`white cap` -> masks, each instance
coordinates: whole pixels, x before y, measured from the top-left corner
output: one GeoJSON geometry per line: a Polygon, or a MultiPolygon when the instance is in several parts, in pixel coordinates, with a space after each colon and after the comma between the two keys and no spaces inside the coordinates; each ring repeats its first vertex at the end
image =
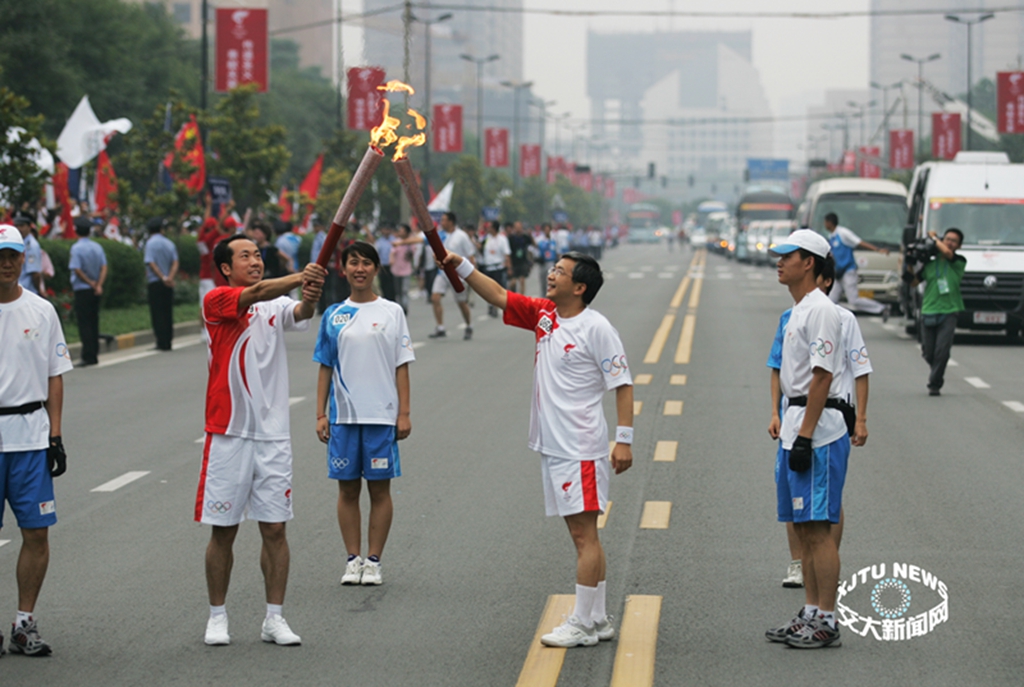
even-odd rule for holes
{"type": "Polygon", "coordinates": [[[0,249],[11,249],[24,254],[24,240],[19,229],[12,225],[8,224],[0,224],[0,249]]]}
{"type": "Polygon", "coordinates": [[[826,258],[830,251],[830,243],[819,233],[810,229],[799,229],[790,234],[787,238],[772,248],[771,252],[777,255],[786,255],[801,248],[821,258],[826,258]]]}

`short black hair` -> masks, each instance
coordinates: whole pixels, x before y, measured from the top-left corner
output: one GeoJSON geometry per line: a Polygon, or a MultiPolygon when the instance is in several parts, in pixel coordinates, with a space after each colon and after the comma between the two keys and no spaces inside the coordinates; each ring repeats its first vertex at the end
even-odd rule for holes
{"type": "Polygon", "coordinates": [[[443,213],[443,217],[447,217],[452,223],[453,224],[457,224],[457,219],[455,213],[453,212],[448,211],[448,212],[443,213]]]}
{"type": "Polygon", "coordinates": [[[838,226],[839,222],[837,214],[833,212],[825,214],[824,221],[832,223],[834,225],[838,226]]]}
{"type": "Polygon", "coordinates": [[[495,232],[500,231],[501,226],[499,222],[496,220],[494,220],[489,222],[489,228],[494,230],[495,232]]]}
{"type": "Polygon", "coordinates": [[[146,226],[148,233],[152,234],[161,232],[165,225],[165,219],[162,217],[154,217],[146,222],[146,226]]]}
{"type": "Polygon", "coordinates": [[[828,259],[832,257],[830,252],[826,258],[824,258],[799,247],[798,252],[800,253],[801,259],[805,259],[811,256],[814,260],[814,273],[815,279],[822,276],[828,259]]]}
{"type": "Polygon", "coordinates": [[[585,305],[589,305],[597,294],[603,284],[603,276],[599,264],[596,259],[589,255],[576,251],[571,251],[560,256],[560,259],[572,259],[575,263],[571,277],[573,283],[585,284],[586,288],[581,297],[585,305]]]}
{"type": "Polygon", "coordinates": [[[962,231],[957,228],[949,228],[944,232],[943,237],[950,232],[955,233],[959,237],[959,241],[960,245],[963,245],[964,235],[962,231]]]}
{"type": "Polygon", "coordinates": [[[830,294],[835,284],[835,275],[836,277],[835,262],[831,253],[825,258],[823,269],[820,276],[823,280],[828,282],[828,284],[824,290],[827,296],[830,294]]]}
{"type": "Polygon", "coordinates": [[[545,222],[541,224],[541,229],[551,229],[552,227],[551,223],[549,222],[545,222]]]}
{"type": "Polygon", "coordinates": [[[218,242],[215,247],[213,253],[213,258],[217,272],[223,276],[223,272],[220,266],[225,264],[231,267],[233,259],[233,249],[230,245],[233,241],[244,240],[252,241],[249,237],[244,234],[234,234],[218,242]]]}
{"type": "Polygon", "coordinates": [[[355,241],[344,248],[341,255],[342,265],[347,264],[348,260],[351,255],[357,255],[372,261],[376,269],[381,268],[381,261],[378,253],[375,247],[371,244],[365,241],[355,241]]]}
{"type": "Polygon", "coordinates": [[[80,237],[88,237],[90,234],[92,229],[92,225],[88,218],[79,216],[80,217],[75,218],[73,222],[76,235],[80,237]]]}

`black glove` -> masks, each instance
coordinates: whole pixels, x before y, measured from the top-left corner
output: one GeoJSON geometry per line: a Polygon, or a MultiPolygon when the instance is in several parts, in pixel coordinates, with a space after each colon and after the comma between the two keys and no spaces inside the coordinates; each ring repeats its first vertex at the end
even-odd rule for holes
{"type": "Polygon", "coordinates": [[[789,469],[795,472],[803,472],[811,468],[812,462],[813,450],[810,438],[798,436],[794,442],[789,454],[789,469]]]}
{"type": "Polygon", "coordinates": [[[52,436],[50,439],[50,445],[47,451],[48,466],[52,477],[56,478],[64,474],[67,468],[66,463],[66,455],[61,436],[52,436]]]}

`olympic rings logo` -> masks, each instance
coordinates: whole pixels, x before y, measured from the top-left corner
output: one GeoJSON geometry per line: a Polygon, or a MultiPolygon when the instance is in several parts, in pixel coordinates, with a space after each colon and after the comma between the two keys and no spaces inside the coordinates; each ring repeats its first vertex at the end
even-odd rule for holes
{"type": "Polygon", "coordinates": [[[812,356],[817,355],[820,357],[824,358],[829,355],[831,355],[834,349],[832,342],[823,339],[819,337],[816,342],[811,342],[810,347],[810,353],[812,356]]]}
{"type": "Polygon", "coordinates": [[[601,364],[602,370],[613,377],[623,374],[628,368],[626,356],[622,355],[615,356],[603,360],[601,364]]]}
{"type": "Polygon", "coordinates": [[[332,467],[336,469],[341,469],[347,467],[349,463],[349,459],[340,457],[331,457],[331,463],[332,467]]]}
{"type": "Polygon", "coordinates": [[[70,357],[67,346],[63,343],[59,343],[56,347],[56,353],[57,357],[65,358],[70,360],[70,357]]]}
{"type": "Polygon", "coordinates": [[[850,360],[860,365],[865,365],[869,363],[869,356],[866,347],[862,347],[859,349],[852,349],[850,352],[850,360]]]}
{"type": "Polygon", "coordinates": [[[232,506],[231,502],[211,501],[213,500],[207,502],[207,510],[217,513],[226,513],[231,510],[232,506]]]}
{"type": "Polygon", "coordinates": [[[401,342],[401,347],[412,350],[411,340],[409,336],[403,336],[401,342]]]}

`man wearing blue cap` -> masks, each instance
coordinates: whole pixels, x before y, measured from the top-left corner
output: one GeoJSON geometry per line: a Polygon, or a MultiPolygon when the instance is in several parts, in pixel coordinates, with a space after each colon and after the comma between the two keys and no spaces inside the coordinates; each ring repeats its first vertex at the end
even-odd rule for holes
{"type": "Polygon", "coordinates": [[[788,402],[779,432],[780,444],[777,456],[778,520],[793,523],[801,545],[806,604],[790,622],[766,632],[767,639],[798,648],[818,648],[841,645],[834,615],[840,566],[838,550],[830,534],[832,525],[839,523],[842,493],[850,447],[847,427],[838,403],[842,393],[841,373],[843,369],[840,314],[829,298],[817,288],[817,279],[824,270],[830,247],[828,241],[812,230],[797,230],[772,250],[778,257],[777,269],[779,282],[787,286],[795,302],[785,333],[779,377],[780,390],[788,402]]]}
{"type": "MultiPolygon", "coordinates": [[[[10,652],[42,657],[51,653],[51,647],[40,638],[33,613],[49,563],[48,529],[57,522],[53,484],[53,479],[66,471],[66,461],[61,436],[63,390],[62,375],[72,367],[57,313],[49,302],[18,284],[25,258],[25,242],[19,230],[12,225],[0,224],[0,338],[5,349],[0,361],[0,521],[2,527],[3,501],[7,501],[21,531],[22,541],[17,567],[18,606],[9,646],[10,652]]],[[[0,654],[3,650],[3,638],[0,634],[0,654]]]]}

